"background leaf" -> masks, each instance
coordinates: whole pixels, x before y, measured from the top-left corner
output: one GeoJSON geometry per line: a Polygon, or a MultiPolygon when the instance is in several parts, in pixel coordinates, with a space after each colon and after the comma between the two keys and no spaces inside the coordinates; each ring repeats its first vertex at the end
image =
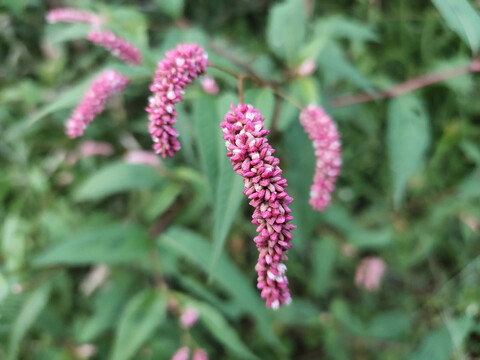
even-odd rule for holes
{"type": "Polygon", "coordinates": [[[139,349],[153,334],[156,327],[164,320],[167,303],[166,294],[153,289],[147,289],[131,298],[121,316],[119,322],[112,351],[111,360],[124,360],[131,359],[139,349]]]}
{"type": "Polygon", "coordinates": [[[403,199],[405,192],[407,182],[418,169],[429,144],[430,136],[428,117],[419,99],[411,95],[396,98],[390,102],[388,113],[387,142],[393,186],[393,197],[395,206],[398,207],[403,199]]]}
{"type": "Polygon", "coordinates": [[[158,173],[152,168],[146,165],[117,162],[108,165],[98,171],[85,181],[77,190],[74,197],[79,201],[94,200],[98,200],[117,193],[132,190],[136,190],[152,188],[160,184],[162,180],[158,173]]]}

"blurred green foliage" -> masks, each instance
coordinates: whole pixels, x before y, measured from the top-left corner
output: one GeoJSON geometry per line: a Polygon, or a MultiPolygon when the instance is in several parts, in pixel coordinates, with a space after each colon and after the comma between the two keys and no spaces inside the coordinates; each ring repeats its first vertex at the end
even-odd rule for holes
{"type": "Polygon", "coordinates": [[[79,359],[79,345],[94,344],[92,359],[167,359],[183,344],[204,347],[212,359],[409,359],[480,359],[479,307],[480,303],[480,85],[478,76],[471,73],[440,82],[399,97],[334,108],[331,103],[341,95],[358,92],[369,94],[414,77],[467,65],[480,49],[479,2],[463,0],[401,1],[361,0],[356,1],[250,0],[222,2],[214,0],[72,1],[4,0],[0,2],[0,290],[0,359],[79,359]],[[231,170],[218,126],[231,103],[238,102],[235,78],[210,67],[206,73],[216,78],[222,90],[218,96],[205,95],[197,81],[188,88],[185,101],[178,105],[181,151],[155,168],[124,163],[123,156],[130,149],[151,149],[145,107],[156,62],[177,43],[194,41],[207,49],[211,62],[240,73],[250,70],[279,85],[282,91],[304,105],[314,101],[324,106],[338,122],[343,144],[343,167],[332,205],[321,215],[307,205],[314,164],[313,149],[298,121],[299,109],[247,79],[245,98],[264,113],[292,195],[295,230],[287,268],[294,303],[276,312],[266,309],[255,286],[257,251],[252,241],[255,231],[239,177],[231,170]],[[88,129],[83,139],[107,142],[114,147],[114,155],[77,158],[80,141],[66,138],[62,125],[94,76],[108,66],[132,78],[123,96],[116,97],[88,129]],[[141,66],[131,68],[84,40],[89,28],[81,24],[45,24],[45,12],[59,6],[81,6],[105,15],[110,28],[142,49],[145,61],[141,66]],[[380,290],[370,293],[354,286],[355,268],[365,255],[382,257],[388,269],[380,290]],[[179,308],[196,306],[201,319],[188,334],[178,326],[179,308]],[[294,75],[294,69],[307,59],[315,59],[317,71],[303,79],[294,75]],[[107,276],[91,292],[84,289],[92,274],[105,265],[107,276]]]}

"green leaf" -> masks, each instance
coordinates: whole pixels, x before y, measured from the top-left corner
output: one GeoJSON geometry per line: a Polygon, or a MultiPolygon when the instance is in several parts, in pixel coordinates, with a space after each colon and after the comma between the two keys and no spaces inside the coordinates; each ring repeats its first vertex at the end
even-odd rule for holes
{"type": "Polygon", "coordinates": [[[347,17],[335,15],[327,18],[323,18],[316,23],[314,33],[318,36],[323,36],[348,39],[352,41],[362,42],[371,41],[378,41],[378,36],[371,26],[347,17]]]}
{"type": "Polygon", "coordinates": [[[322,49],[317,60],[319,67],[323,73],[326,85],[332,85],[341,80],[347,80],[368,92],[372,92],[373,88],[369,80],[354,66],[350,63],[341,47],[335,41],[328,41],[322,49]]]}
{"type": "Polygon", "coordinates": [[[155,1],[159,7],[161,11],[170,16],[173,18],[177,18],[181,16],[183,14],[184,6],[184,0],[157,0],[155,1]]]}
{"type": "Polygon", "coordinates": [[[219,170],[219,150],[218,142],[222,135],[220,125],[220,118],[217,114],[215,100],[212,96],[203,95],[194,102],[193,107],[193,120],[197,141],[197,145],[199,149],[202,168],[208,181],[212,196],[213,198],[216,193],[219,170]]]}
{"type": "Polygon", "coordinates": [[[271,123],[272,117],[274,110],[275,99],[272,91],[268,88],[264,88],[260,89],[250,89],[245,92],[245,103],[253,105],[257,109],[258,109],[263,117],[265,117],[264,123],[266,128],[269,129],[271,123]]]}
{"type": "Polygon", "coordinates": [[[337,256],[337,247],[332,239],[327,238],[313,243],[312,256],[311,260],[313,269],[314,280],[312,284],[314,294],[318,296],[325,294],[331,285],[336,256],[337,256]]]}
{"type": "Polygon", "coordinates": [[[45,40],[52,44],[56,44],[69,41],[81,39],[85,39],[91,30],[91,26],[86,24],[77,23],[73,24],[69,24],[57,23],[46,26],[45,35],[45,40]]]}
{"type": "Polygon", "coordinates": [[[27,299],[14,323],[10,333],[8,351],[7,360],[14,360],[18,358],[19,344],[36,319],[46,305],[48,301],[50,293],[50,284],[48,283],[37,288],[27,299]]]}
{"type": "Polygon", "coordinates": [[[164,320],[165,316],[167,303],[166,294],[153,289],[147,289],[136,295],[130,300],[120,318],[115,338],[111,360],[126,360],[132,358],[138,350],[153,334],[157,326],[164,320]]]}
{"type": "Polygon", "coordinates": [[[445,360],[449,359],[451,354],[453,350],[453,345],[450,337],[448,331],[444,328],[437,330],[433,331],[427,336],[423,340],[418,350],[409,357],[409,360],[421,360],[430,359],[441,360],[445,360]]]}
{"type": "Polygon", "coordinates": [[[147,232],[144,228],[131,224],[114,224],[73,235],[57,245],[47,250],[34,258],[32,262],[33,266],[48,266],[61,264],[80,265],[100,262],[103,263],[119,263],[135,261],[146,255],[149,249],[149,240],[147,232]]]}
{"type": "Polygon", "coordinates": [[[286,60],[290,65],[294,64],[298,54],[298,50],[301,48],[306,35],[306,16],[303,9],[303,0],[288,0],[272,6],[269,13],[267,23],[267,42],[271,50],[278,56],[286,60]]]}
{"type": "Polygon", "coordinates": [[[163,214],[166,210],[167,211],[181,193],[183,189],[179,184],[175,183],[168,183],[160,189],[160,191],[149,199],[150,202],[145,211],[146,217],[149,221],[152,221],[163,214]]]}
{"type": "Polygon", "coordinates": [[[132,190],[136,190],[152,188],[161,183],[162,179],[156,171],[151,167],[141,164],[133,164],[121,162],[117,162],[108,165],[96,172],[81,185],[75,193],[75,199],[79,201],[92,200],[98,200],[117,193],[132,190]]]}
{"type": "Polygon", "coordinates": [[[392,235],[391,231],[387,229],[383,230],[376,230],[374,231],[357,229],[357,230],[351,233],[348,240],[350,244],[354,246],[359,249],[376,249],[384,247],[390,245],[392,241],[392,235]]]}
{"type": "Polygon", "coordinates": [[[258,357],[253,354],[241,340],[233,328],[228,323],[220,313],[212,307],[204,303],[196,302],[194,305],[198,311],[200,320],[214,337],[235,355],[244,359],[258,359],[258,357]]]}
{"type": "Polygon", "coordinates": [[[21,269],[24,263],[26,244],[26,237],[24,233],[26,225],[17,215],[10,215],[4,220],[1,243],[1,253],[5,260],[4,265],[7,270],[13,272],[21,269]]]}
{"type": "Polygon", "coordinates": [[[441,14],[448,26],[460,36],[462,40],[468,44],[472,50],[472,52],[476,54],[480,48],[480,16],[467,0],[431,0],[441,14]]]}
{"type": "Polygon", "coordinates": [[[215,271],[216,267],[224,246],[228,233],[233,222],[238,215],[238,211],[243,197],[243,184],[242,177],[235,173],[232,168],[226,155],[220,165],[220,171],[214,207],[214,226],[213,233],[214,237],[213,252],[209,272],[209,277],[211,277],[215,271]]]}
{"type": "MultiPolygon", "coordinates": [[[[261,299],[259,294],[255,291],[255,287],[231,261],[224,255],[220,255],[216,269],[217,269],[212,275],[213,282],[221,286],[235,301],[237,306],[257,319],[260,331],[268,340],[273,345],[279,350],[283,350],[282,346],[272,331],[267,310],[261,299]]],[[[161,235],[158,242],[160,246],[184,256],[187,260],[196,265],[204,272],[208,272],[208,264],[210,264],[213,251],[212,246],[205,239],[198,235],[185,229],[174,227],[170,227],[165,233],[161,235]]]]}
{"type": "Polygon", "coordinates": [[[411,329],[413,318],[413,314],[404,312],[399,310],[393,310],[395,311],[386,312],[376,316],[367,327],[366,334],[372,337],[390,340],[396,340],[411,329]]]}
{"type": "Polygon", "coordinates": [[[394,206],[397,207],[401,204],[405,193],[407,182],[418,169],[429,144],[430,134],[428,116],[419,99],[412,95],[407,95],[395,99],[390,102],[388,112],[387,137],[387,142],[393,186],[393,192],[394,206]]]}

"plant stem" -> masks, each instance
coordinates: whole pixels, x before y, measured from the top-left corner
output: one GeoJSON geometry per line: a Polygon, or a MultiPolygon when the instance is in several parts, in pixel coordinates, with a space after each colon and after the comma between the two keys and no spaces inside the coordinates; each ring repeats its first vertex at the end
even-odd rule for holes
{"type": "Polygon", "coordinates": [[[433,84],[447,80],[451,78],[456,77],[470,73],[480,72],[480,58],[476,58],[466,65],[459,67],[448,69],[444,71],[424,75],[410,79],[402,83],[395,85],[388,89],[379,91],[373,94],[365,93],[360,93],[349,95],[340,96],[332,101],[332,106],[336,108],[345,106],[377,100],[395,97],[418,89],[433,84]]]}

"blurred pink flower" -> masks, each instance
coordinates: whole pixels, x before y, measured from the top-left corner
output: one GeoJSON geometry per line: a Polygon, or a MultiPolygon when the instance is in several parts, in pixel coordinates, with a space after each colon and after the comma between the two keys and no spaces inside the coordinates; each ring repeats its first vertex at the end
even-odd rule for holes
{"type": "Polygon", "coordinates": [[[98,155],[108,156],[112,154],[114,150],[112,146],[108,143],[104,142],[88,141],[88,140],[83,142],[79,145],[78,150],[79,156],[82,158],[86,158],[91,156],[98,155]]]}
{"type": "Polygon", "coordinates": [[[316,64],[314,60],[312,59],[308,59],[306,60],[300,64],[296,71],[299,76],[304,77],[312,74],[316,69],[316,64]]]}
{"type": "Polygon", "coordinates": [[[153,82],[149,89],[154,93],[150,96],[148,106],[146,110],[149,114],[149,130],[154,143],[153,147],[156,153],[161,155],[164,158],[172,155],[181,148],[178,138],[178,131],[173,127],[177,120],[176,118],[175,103],[182,101],[182,96],[186,85],[205,72],[208,64],[207,55],[202,48],[195,44],[179,44],[176,49],[166,52],[166,58],[159,62],[153,82]]]}
{"type": "Polygon", "coordinates": [[[142,61],[142,56],[139,50],[133,45],[122,38],[109,31],[105,32],[93,31],[88,35],[87,39],[95,44],[103,47],[110,51],[113,55],[122,60],[126,63],[132,65],[139,65],[142,61]]]}
{"type": "Polygon", "coordinates": [[[191,307],[190,307],[186,309],[185,309],[181,315],[180,320],[180,322],[183,328],[187,329],[192,327],[197,321],[199,316],[198,312],[195,308],[191,307]]]}
{"type": "Polygon", "coordinates": [[[109,98],[115,93],[122,91],[127,85],[129,80],[119,72],[112,70],[107,70],[96,79],[87,91],[84,97],[80,103],[75,109],[66,123],[66,134],[71,138],[82,136],[86,128],[94,119],[99,114],[103,111],[105,105],[109,98]]]}
{"type": "Polygon", "coordinates": [[[356,269],[355,282],[358,287],[363,288],[369,291],[374,291],[379,288],[385,272],[386,270],[386,266],[385,262],[381,259],[377,257],[368,257],[364,258],[356,269]]]}
{"type": "Polygon", "coordinates": [[[331,200],[331,194],[335,188],[335,183],[338,175],[339,175],[342,162],[341,157],[341,144],[336,124],[326,112],[324,109],[318,106],[311,105],[300,113],[300,121],[313,144],[315,150],[316,164],[313,182],[310,193],[310,203],[313,208],[319,211],[323,211],[329,204],[331,200]]]}
{"type": "Polygon", "coordinates": [[[188,360],[190,353],[190,352],[189,348],[184,346],[184,347],[179,348],[173,355],[171,358],[171,360],[188,360]]]}
{"type": "Polygon", "coordinates": [[[203,89],[206,93],[214,95],[218,94],[219,90],[219,88],[214,78],[213,78],[209,76],[204,76],[201,81],[201,84],[203,89]]]}
{"type": "Polygon", "coordinates": [[[125,154],[124,159],[126,162],[131,163],[142,164],[147,165],[152,167],[156,167],[160,165],[160,161],[158,157],[155,153],[150,151],[136,150],[130,150],[125,154]]]}
{"type": "Polygon", "coordinates": [[[254,238],[259,254],[258,262],[255,268],[258,274],[257,286],[261,291],[261,297],[266,299],[266,306],[277,310],[282,304],[289,304],[291,300],[287,278],[285,274],[287,268],[284,263],[288,258],[286,254],[291,245],[291,230],[296,228],[290,221],[294,218],[290,215],[291,211],[288,205],[292,202],[292,198],[286,193],[287,181],[282,176],[282,171],[279,167],[279,159],[273,156],[274,150],[270,145],[266,137],[269,131],[264,128],[263,118],[258,111],[251,105],[238,104],[238,106],[231,105],[231,112],[227,113],[224,120],[221,124],[228,151],[227,155],[230,159],[235,171],[242,176],[245,189],[243,193],[251,199],[249,203],[255,209],[252,216],[258,235],[254,238]]]}
{"type": "Polygon", "coordinates": [[[87,23],[98,26],[102,25],[102,19],[96,14],[86,10],[82,10],[70,8],[58,8],[50,10],[46,16],[47,23],[52,23],[62,22],[73,23],[87,23]]]}
{"type": "Polygon", "coordinates": [[[81,359],[88,359],[95,355],[97,352],[97,348],[95,345],[91,344],[84,344],[78,346],[74,348],[74,352],[77,357],[81,359]]]}
{"type": "Polygon", "coordinates": [[[193,356],[192,360],[209,360],[209,358],[207,353],[204,349],[198,348],[194,350],[193,356]]]}

